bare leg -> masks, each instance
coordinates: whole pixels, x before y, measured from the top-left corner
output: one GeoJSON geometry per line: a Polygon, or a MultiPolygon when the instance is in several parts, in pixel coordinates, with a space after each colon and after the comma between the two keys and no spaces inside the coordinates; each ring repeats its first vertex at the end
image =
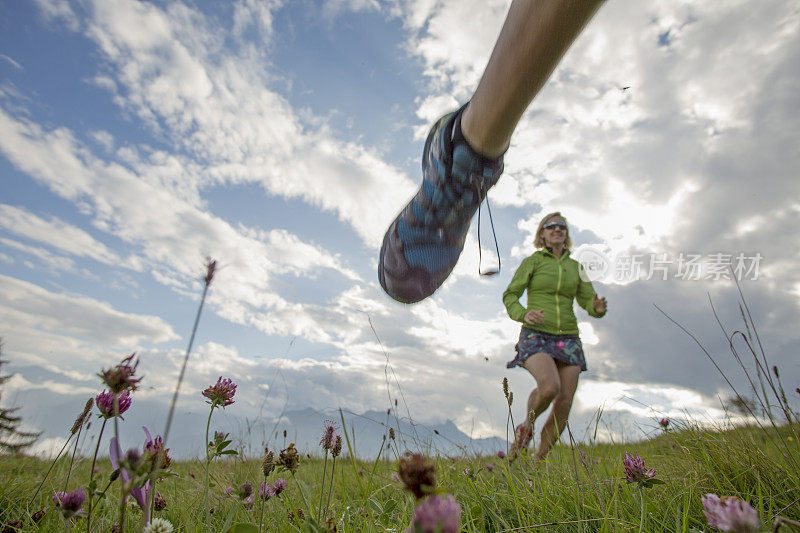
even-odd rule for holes
{"type": "Polygon", "coordinates": [[[497,157],[506,150],[515,127],[530,103],[545,83],[562,57],[601,4],[603,0],[514,0],[480,82],[462,118],[462,132],[472,148],[488,157],[497,157]]]}
{"type": "Polygon", "coordinates": [[[532,421],[547,409],[551,402],[559,393],[561,386],[557,365],[553,358],[545,353],[536,353],[526,359],[523,365],[532,375],[536,381],[538,387],[532,391],[528,398],[526,416],[522,423],[528,432],[532,429],[532,421]]]}
{"type": "Polygon", "coordinates": [[[543,459],[557,440],[565,427],[577,386],[580,373],[580,367],[575,365],[566,365],[560,363],[558,370],[561,385],[560,391],[553,400],[553,409],[542,430],[540,442],[535,454],[535,459],[543,459]]]}

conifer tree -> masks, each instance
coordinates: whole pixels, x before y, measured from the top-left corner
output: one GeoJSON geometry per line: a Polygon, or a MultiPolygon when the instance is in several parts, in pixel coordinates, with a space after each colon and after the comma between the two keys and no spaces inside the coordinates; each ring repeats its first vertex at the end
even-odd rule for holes
{"type": "Polygon", "coordinates": [[[2,365],[8,362],[2,359],[2,341],[0,338],[0,453],[20,453],[35,443],[41,433],[24,431],[20,429],[21,421],[21,417],[16,414],[20,407],[14,407],[10,408],[2,406],[2,386],[14,375],[2,375],[2,365]]]}

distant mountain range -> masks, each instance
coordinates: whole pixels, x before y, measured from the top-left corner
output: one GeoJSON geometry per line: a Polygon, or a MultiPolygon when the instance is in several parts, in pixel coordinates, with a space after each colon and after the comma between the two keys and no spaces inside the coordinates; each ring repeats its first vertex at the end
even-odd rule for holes
{"type": "MultiPolygon", "coordinates": [[[[506,450],[506,441],[497,437],[474,439],[460,430],[449,420],[439,424],[419,424],[408,419],[377,411],[369,411],[362,414],[343,412],[347,433],[356,458],[367,459],[376,457],[382,446],[385,453],[390,445],[399,453],[406,451],[452,456],[496,454],[499,450],[506,450]],[[394,429],[395,439],[391,441],[389,427],[394,429]]],[[[268,445],[274,449],[283,448],[293,441],[302,453],[321,455],[322,450],[319,444],[326,419],[334,422],[343,438],[341,416],[338,411],[328,411],[322,412],[311,409],[286,412],[275,424],[275,432],[269,435],[268,445]],[[286,430],[285,441],[282,433],[286,430]]],[[[348,453],[347,442],[343,440],[343,454],[348,453]]],[[[389,457],[394,457],[394,453],[389,452],[389,457]]]]}

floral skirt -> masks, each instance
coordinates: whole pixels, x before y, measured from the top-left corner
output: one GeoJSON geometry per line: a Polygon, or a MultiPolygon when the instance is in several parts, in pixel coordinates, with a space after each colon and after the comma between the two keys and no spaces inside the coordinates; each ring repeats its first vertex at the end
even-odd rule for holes
{"type": "Polygon", "coordinates": [[[570,365],[580,366],[581,370],[586,372],[587,368],[581,341],[578,335],[559,335],[542,332],[523,327],[520,334],[519,340],[515,347],[516,355],[514,359],[506,364],[508,369],[521,365],[527,358],[536,353],[545,353],[557,360],[570,365]]]}

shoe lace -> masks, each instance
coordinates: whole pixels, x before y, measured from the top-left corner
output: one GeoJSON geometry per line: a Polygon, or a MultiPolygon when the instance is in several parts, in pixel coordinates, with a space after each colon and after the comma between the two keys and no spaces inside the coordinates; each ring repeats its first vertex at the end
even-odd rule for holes
{"type": "Polygon", "coordinates": [[[476,189],[479,201],[478,210],[477,233],[478,242],[479,260],[478,270],[480,276],[492,276],[500,272],[501,268],[501,263],[498,243],[493,223],[492,215],[488,195],[488,189],[473,175],[473,185],[476,189]],[[496,269],[493,266],[483,270],[482,265],[481,223],[481,200],[485,200],[496,251],[497,262],[496,269]]]}

